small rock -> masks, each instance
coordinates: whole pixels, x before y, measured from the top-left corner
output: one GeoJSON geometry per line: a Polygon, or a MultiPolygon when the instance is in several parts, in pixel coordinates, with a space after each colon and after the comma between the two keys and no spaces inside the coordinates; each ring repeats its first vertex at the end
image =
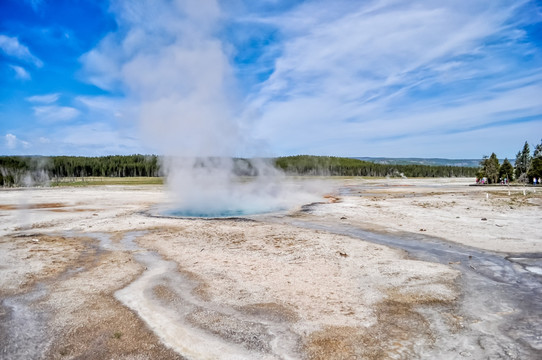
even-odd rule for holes
{"type": "Polygon", "coordinates": [[[347,218],[343,216],[344,217],[339,218],[342,220],[348,219],[347,218]]]}
{"type": "Polygon", "coordinates": [[[485,218],[481,218],[481,221],[487,221],[487,218],[483,217],[485,218]]]}
{"type": "Polygon", "coordinates": [[[418,231],[424,232],[427,230],[423,228],[419,228],[421,229],[418,231]]]}
{"type": "Polygon", "coordinates": [[[348,257],[348,254],[347,253],[339,252],[339,255],[343,257],[348,257]]]}
{"type": "Polygon", "coordinates": [[[36,243],[39,242],[39,239],[33,238],[32,241],[36,243]]]}

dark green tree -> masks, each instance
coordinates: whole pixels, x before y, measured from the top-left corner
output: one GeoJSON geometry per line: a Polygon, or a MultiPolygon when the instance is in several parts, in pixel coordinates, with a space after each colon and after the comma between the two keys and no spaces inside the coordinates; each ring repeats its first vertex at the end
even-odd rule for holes
{"type": "Polygon", "coordinates": [[[0,186],[24,186],[22,180],[26,179],[30,179],[31,183],[38,184],[47,183],[47,178],[54,181],[60,178],[73,177],[98,176],[149,176],[156,177],[162,174],[159,161],[156,155],[128,155],[124,156],[86,157],[64,156],[59,156],[47,158],[41,157],[9,156],[0,156],[0,186]]]}
{"type": "Polygon", "coordinates": [[[506,179],[511,182],[514,178],[514,169],[513,167],[507,158],[505,158],[502,165],[501,166],[499,172],[499,178],[503,180],[506,179]]]}
{"type": "Polygon", "coordinates": [[[540,144],[536,145],[530,167],[527,174],[529,183],[530,182],[532,182],[535,177],[537,180],[542,178],[542,139],[540,144]]]}
{"type": "Polygon", "coordinates": [[[492,153],[490,157],[485,156],[480,163],[481,168],[479,172],[478,177],[486,177],[490,184],[498,183],[500,166],[499,161],[495,153],[492,153]]]}
{"type": "Polygon", "coordinates": [[[542,157],[537,157],[532,160],[531,166],[528,172],[528,181],[531,182],[533,181],[533,178],[540,179],[542,179],[542,157]]]}
{"type": "Polygon", "coordinates": [[[479,167],[476,173],[476,178],[477,182],[480,181],[485,178],[487,181],[486,166],[487,162],[488,164],[488,160],[489,160],[487,155],[484,155],[482,159],[479,164],[479,167]]]}
{"type": "Polygon", "coordinates": [[[530,167],[531,159],[530,152],[530,148],[527,140],[524,145],[523,150],[517,153],[515,163],[515,174],[518,181],[527,182],[527,174],[530,167]]]}
{"type": "Polygon", "coordinates": [[[541,143],[537,145],[536,146],[534,150],[533,159],[536,158],[542,157],[542,140],[541,138],[541,143]]]}
{"type": "Polygon", "coordinates": [[[393,164],[382,164],[370,162],[349,158],[319,156],[297,155],[298,156],[281,157],[274,160],[275,166],[288,174],[317,175],[342,176],[395,176],[418,177],[471,177],[476,175],[477,168],[471,167],[447,166],[433,166],[414,164],[407,165],[393,164]]]}

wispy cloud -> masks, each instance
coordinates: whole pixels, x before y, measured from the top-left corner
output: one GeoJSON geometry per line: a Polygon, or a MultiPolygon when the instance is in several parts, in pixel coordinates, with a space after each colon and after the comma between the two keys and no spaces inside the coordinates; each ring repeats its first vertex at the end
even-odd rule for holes
{"type": "Polygon", "coordinates": [[[37,95],[32,96],[25,99],[28,101],[34,103],[49,104],[54,103],[59,99],[60,95],[59,93],[51,93],[53,94],[37,95]]]}
{"type": "MultiPolygon", "coordinates": [[[[323,6],[323,2],[308,2],[281,16],[249,19],[275,25],[284,37],[281,54],[276,57],[274,71],[249,100],[250,114],[260,112],[258,134],[280,149],[296,153],[320,143],[327,150],[326,142],[335,138],[344,140],[334,145],[335,153],[354,156],[361,153],[382,154],[387,151],[386,146],[377,140],[387,135],[414,139],[418,134],[444,134],[449,131],[467,131],[484,125],[491,132],[503,131],[497,124],[502,121],[529,116],[542,116],[542,88],[531,82],[542,70],[540,62],[525,63],[530,53],[541,55],[537,45],[529,43],[522,28],[530,21],[523,6],[529,2],[482,1],[468,5],[454,1],[425,1],[413,3],[386,0],[369,2],[335,1],[331,7],[323,6]],[[509,85],[505,92],[494,90],[505,82],[509,85]]],[[[535,123],[540,130],[540,121],[535,123]]]]}
{"type": "Polygon", "coordinates": [[[23,0],[27,3],[32,7],[34,11],[38,11],[38,10],[42,4],[43,4],[44,0],[23,0]]]}
{"type": "Polygon", "coordinates": [[[15,73],[15,77],[18,79],[25,80],[30,80],[31,78],[31,76],[29,72],[22,67],[21,66],[9,64],[11,65],[9,65],[15,73]]]}
{"type": "Polygon", "coordinates": [[[33,107],[34,113],[39,120],[44,123],[51,123],[66,122],[71,120],[77,117],[80,113],[80,111],[72,107],[52,105],[47,105],[43,106],[37,106],[33,107]]]}
{"type": "Polygon", "coordinates": [[[142,152],[140,140],[134,136],[133,129],[121,130],[117,129],[109,123],[103,122],[93,122],[85,124],[70,125],[59,128],[54,131],[51,136],[55,143],[55,147],[52,154],[82,154],[89,155],[118,154],[130,154],[142,152]]]}
{"type": "Polygon", "coordinates": [[[80,104],[84,105],[91,113],[97,113],[111,117],[118,118],[122,118],[129,115],[135,118],[135,109],[137,109],[137,104],[133,103],[128,103],[126,99],[117,97],[99,96],[78,96],[75,100],[80,104]]]}
{"type": "Polygon", "coordinates": [[[9,133],[4,136],[4,141],[6,148],[10,150],[14,150],[20,147],[27,149],[30,145],[28,142],[18,139],[16,135],[9,133]]]}
{"type": "MultiPolygon", "coordinates": [[[[222,1],[215,0],[147,1],[115,0],[110,6],[78,4],[83,9],[95,11],[96,19],[116,25],[99,27],[92,37],[81,30],[90,24],[44,23],[30,29],[26,18],[7,25],[0,36],[0,55],[4,72],[26,82],[11,80],[6,97],[17,98],[18,105],[7,115],[2,134],[22,135],[32,146],[32,151],[46,145],[41,136],[73,153],[78,139],[90,153],[93,142],[106,153],[102,138],[126,144],[107,148],[111,151],[136,150],[135,138],[148,139],[156,152],[193,151],[200,153],[235,153],[243,142],[245,148],[264,148],[254,145],[260,139],[269,144],[274,155],[302,153],[355,156],[394,156],[399,152],[406,156],[434,156],[437,152],[446,157],[479,157],[487,147],[499,152],[499,156],[512,156],[525,141],[538,142],[542,131],[542,43],[537,32],[542,22],[541,5],[535,0],[419,1],[388,0],[222,1]],[[59,52],[46,57],[51,66],[35,75],[36,68],[43,67],[36,41],[59,52]],[[81,78],[105,91],[101,91],[76,83],[81,78]],[[82,70],[63,66],[76,61],[78,55],[82,70]],[[76,131],[86,132],[90,135],[79,140],[76,131]],[[130,136],[121,135],[117,129],[124,129],[130,136]],[[243,141],[252,134],[257,140],[243,141]],[[57,81],[57,75],[70,81],[57,81]]],[[[24,0],[38,12],[53,10],[60,5],[38,0],[24,0]]],[[[0,137],[0,143],[6,146],[7,138],[0,137]]]]}
{"type": "Polygon", "coordinates": [[[11,37],[1,34],[0,35],[0,49],[8,56],[13,57],[17,59],[34,65],[37,67],[42,67],[43,63],[40,59],[33,55],[28,48],[24,45],[20,43],[17,37],[11,37]]]}
{"type": "Polygon", "coordinates": [[[17,139],[15,135],[11,134],[7,133],[9,134],[6,134],[4,138],[5,138],[6,147],[9,149],[13,149],[15,148],[17,143],[17,139]]]}

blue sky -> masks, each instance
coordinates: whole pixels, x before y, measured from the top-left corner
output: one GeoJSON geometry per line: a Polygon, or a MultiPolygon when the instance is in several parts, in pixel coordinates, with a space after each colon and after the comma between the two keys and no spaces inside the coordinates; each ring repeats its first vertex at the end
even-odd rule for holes
{"type": "Polygon", "coordinates": [[[538,1],[510,0],[376,1],[188,0],[178,1],[2,0],[0,4],[0,154],[95,155],[146,153],[199,155],[273,156],[299,154],[358,156],[477,158],[495,151],[500,158],[513,158],[527,140],[533,147],[542,139],[542,4],[538,1]]]}

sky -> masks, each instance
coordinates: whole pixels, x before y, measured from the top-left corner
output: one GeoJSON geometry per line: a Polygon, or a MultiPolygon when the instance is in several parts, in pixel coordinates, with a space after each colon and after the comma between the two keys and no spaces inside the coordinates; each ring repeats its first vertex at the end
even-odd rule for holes
{"type": "Polygon", "coordinates": [[[494,152],[501,158],[513,158],[527,140],[532,148],[542,141],[542,2],[522,0],[421,1],[275,0],[140,0],[99,1],[93,0],[0,0],[0,155],[74,155],[93,156],[142,153],[189,155],[275,156],[303,154],[337,156],[479,158],[494,152]]]}

